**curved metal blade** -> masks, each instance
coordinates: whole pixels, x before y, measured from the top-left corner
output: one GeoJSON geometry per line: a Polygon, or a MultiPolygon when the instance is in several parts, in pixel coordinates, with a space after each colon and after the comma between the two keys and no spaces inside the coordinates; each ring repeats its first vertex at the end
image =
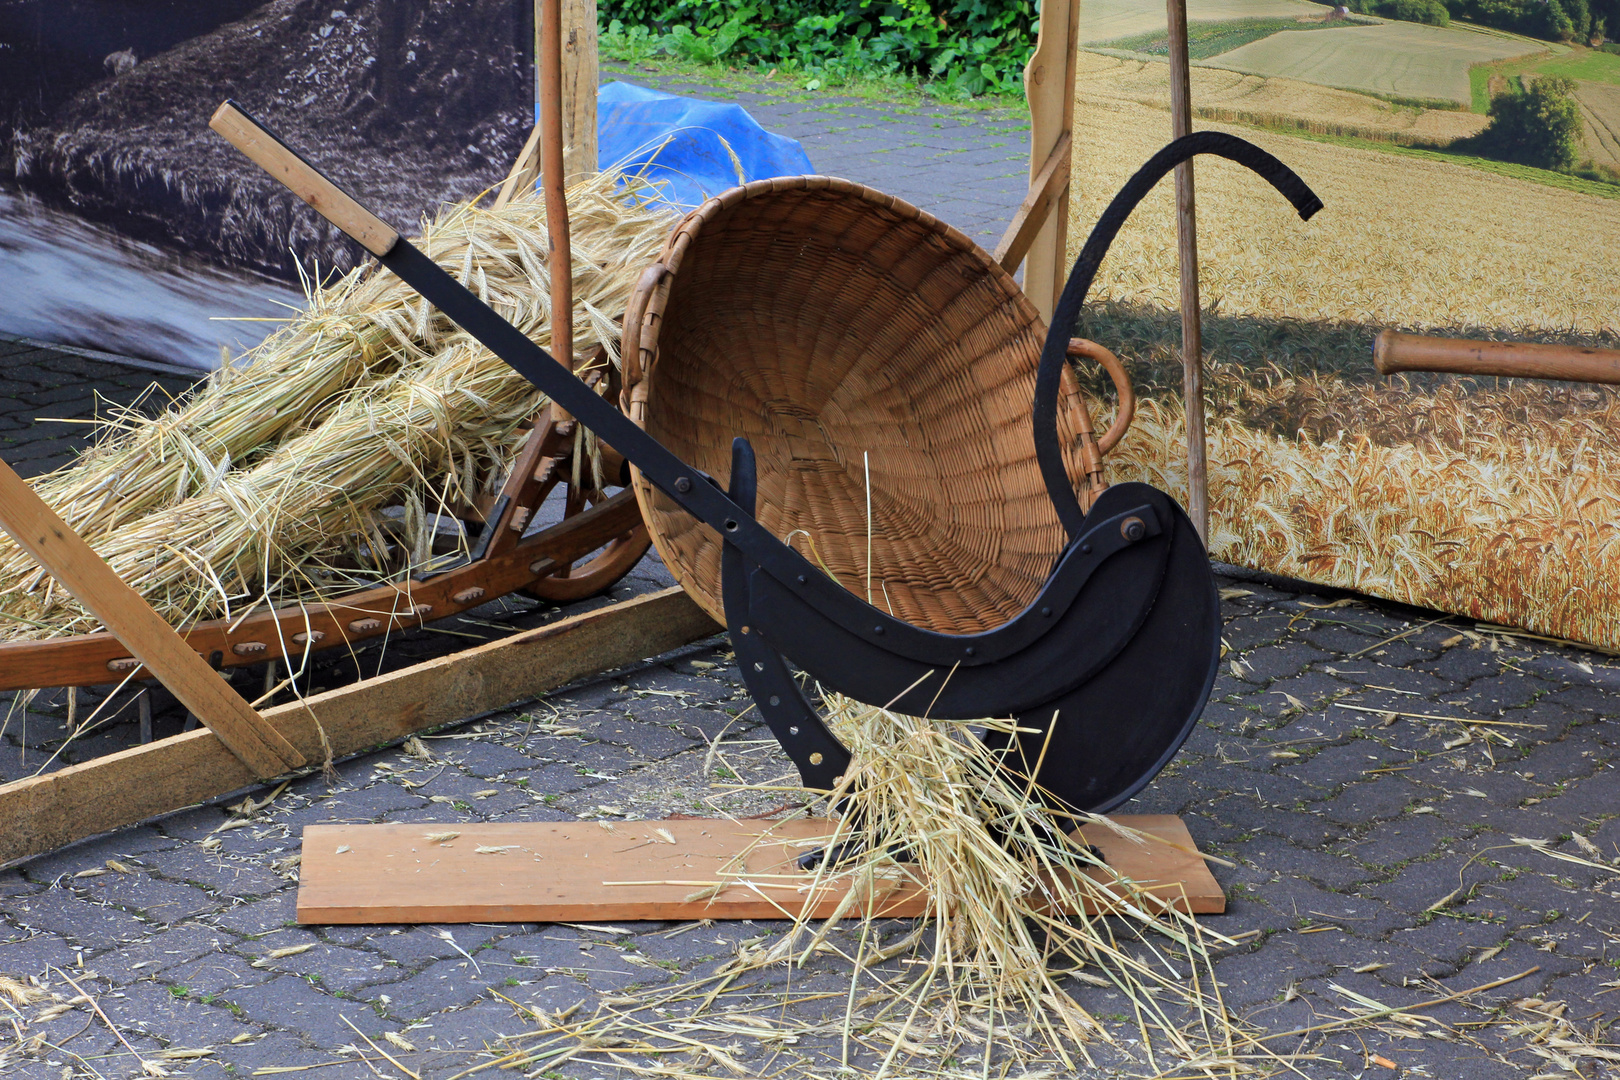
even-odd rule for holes
{"type": "MultiPolygon", "coordinates": [[[[1128,643],[1094,677],[1051,702],[1018,714],[1019,728],[1035,729],[1018,735],[1015,745],[1006,734],[986,733],[987,744],[1006,751],[1006,766],[1027,776],[1032,773],[1055,810],[1106,812],[1125,802],[1165,766],[1188,737],[1207,703],[1218,669],[1221,625],[1218,593],[1207,555],[1189,519],[1171,499],[1173,510],[1170,549],[1163,582],[1150,611],[1128,643]]],[[[1115,570],[1104,564],[1099,573],[1129,572],[1124,565],[1115,570]]]]}

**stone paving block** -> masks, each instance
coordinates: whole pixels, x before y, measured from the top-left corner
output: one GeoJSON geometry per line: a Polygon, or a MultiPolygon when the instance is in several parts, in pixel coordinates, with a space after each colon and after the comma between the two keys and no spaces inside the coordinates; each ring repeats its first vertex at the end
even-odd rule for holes
{"type": "Polygon", "coordinates": [[[222,1001],[208,994],[176,993],[178,989],[155,982],[138,982],[120,993],[99,998],[98,1002],[119,1030],[140,1029],[153,1036],[165,1047],[196,1049],[216,1047],[245,1032],[254,1033],[257,1029],[240,1018],[222,1001]]]}
{"type": "Polygon", "coordinates": [[[234,1005],[255,1020],[301,1036],[311,1045],[330,1050],[355,1041],[355,1031],[344,1022],[345,1018],[367,1036],[378,1037],[385,1023],[374,1010],[362,1003],[344,1001],[320,990],[301,977],[282,974],[267,982],[230,991],[220,996],[229,1005],[234,1005]]]}
{"type": "Polygon", "coordinates": [[[92,903],[112,903],[138,912],[144,919],[165,923],[174,923],[219,910],[224,904],[201,889],[188,885],[162,880],[145,873],[124,874],[110,873],[99,877],[85,879],[80,887],[85,898],[92,903]]]}
{"type": "Polygon", "coordinates": [[[16,931],[17,936],[0,943],[0,972],[17,979],[25,979],[30,976],[44,978],[49,967],[72,969],[80,953],[61,937],[50,933],[29,933],[16,931]]]}
{"type": "Polygon", "coordinates": [[[331,1052],[309,1046],[303,1038],[290,1031],[272,1031],[258,1039],[234,1045],[227,1043],[217,1048],[217,1059],[223,1065],[232,1066],[228,1072],[222,1067],[217,1074],[196,1074],[239,1078],[253,1075],[257,1069],[309,1067],[310,1072],[285,1074],[293,1077],[315,1075],[324,1080],[376,1080],[377,1073],[370,1065],[357,1061],[329,1065],[335,1059],[331,1052]]]}
{"type": "Polygon", "coordinates": [[[1384,774],[1375,779],[1347,787],[1338,795],[1319,804],[1315,809],[1328,819],[1344,824],[1362,824],[1396,818],[1422,797],[1422,791],[1400,774],[1384,774]]]}
{"type": "MultiPolygon", "coordinates": [[[[189,922],[163,928],[155,928],[151,936],[144,940],[100,953],[87,962],[101,974],[121,984],[156,977],[174,967],[237,945],[237,939],[232,935],[205,924],[189,922]]],[[[4,956],[4,947],[0,945],[0,957],[4,956]]],[[[4,961],[0,958],[0,969],[4,969],[4,961]]]]}
{"type": "Polygon", "coordinates": [[[268,960],[271,972],[295,974],[315,984],[324,991],[368,999],[374,995],[356,992],[364,988],[396,981],[408,974],[397,966],[385,963],[385,958],[372,952],[324,943],[318,943],[307,952],[268,960]]]}
{"type": "Polygon", "coordinates": [[[388,1015],[402,1021],[425,1019],[447,1008],[464,1005],[486,995],[490,986],[503,984],[505,975],[484,974],[474,969],[472,963],[458,956],[433,963],[420,972],[390,985],[376,998],[380,1003],[385,995],[388,1000],[383,1003],[388,1015]]]}
{"type": "Polygon", "coordinates": [[[422,925],[405,928],[390,929],[378,927],[369,944],[372,949],[413,968],[425,962],[462,956],[463,951],[475,954],[483,946],[503,936],[499,929],[474,925],[434,926],[422,925]],[[451,940],[446,940],[441,932],[448,932],[451,940]]]}
{"type": "Polygon", "coordinates": [[[241,988],[265,982],[275,976],[273,972],[252,967],[249,961],[231,952],[219,951],[206,954],[195,959],[167,969],[161,973],[161,981],[167,985],[187,988],[188,992],[200,996],[228,995],[241,988]]]}
{"type": "MultiPolygon", "coordinates": [[[[480,740],[469,740],[454,744],[442,753],[443,759],[472,774],[487,778],[503,775],[510,779],[524,777],[541,764],[537,759],[512,746],[480,740]]],[[[577,722],[571,715],[566,722],[574,726],[577,722]]]]}
{"type": "Polygon", "coordinates": [[[1228,1007],[1241,1011],[1268,1001],[1279,1001],[1290,987],[1303,981],[1326,973],[1328,966],[1296,956],[1280,957],[1266,950],[1253,950],[1223,957],[1215,964],[1216,979],[1222,984],[1221,994],[1228,1007]]]}
{"type": "Polygon", "coordinates": [[[296,890],[288,888],[260,899],[230,906],[207,921],[235,933],[254,939],[296,925],[296,890]]]}
{"type": "Polygon", "coordinates": [[[1334,892],[1344,891],[1373,878],[1375,874],[1348,857],[1319,850],[1306,850],[1277,837],[1263,835],[1244,845],[1243,858],[1253,866],[1272,873],[1304,878],[1334,892]]]}
{"type": "Polygon", "coordinates": [[[53,888],[11,904],[7,913],[12,921],[23,926],[59,935],[71,943],[90,949],[108,949],[129,941],[140,940],[147,935],[150,926],[134,916],[115,907],[86,900],[67,889],[53,888]]]}
{"type": "Polygon", "coordinates": [[[1260,895],[1261,900],[1279,911],[1290,915],[1301,925],[1336,925],[1359,937],[1376,938],[1417,921],[1416,914],[1395,909],[1376,899],[1354,894],[1327,891],[1301,878],[1283,876],[1266,885],[1260,895]]]}
{"type": "Polygon", "coordinates": [[[673,730],[667,720],[663,723],[648,723],[631,716],[604,712],[572,717],[571,722],[585,730],[587,738],[627,747],[639,757],[646,759],[662,759],[690,749],[697,745],[696,741],[673,730]]]}
{"type": "Polygon", "coordinates": [[[224,857],[219,852],[207,852],[195,845],[186,845],[150,856],[146,859],[147,865],[164,877],[200,886],[226,897],[264,896],[283,888],[288,882],[257,860],[224,857]]]}
{"type": "Polygon", "coordinates": [[[111,859],[127,863],[146,863],[150,853],[174,848],[177,842],[149,826],[140,826],[87,841],[57,852],[46,854],[29,861],[23,871],[30,880],[43,883],[80,872],[111,859]]]}

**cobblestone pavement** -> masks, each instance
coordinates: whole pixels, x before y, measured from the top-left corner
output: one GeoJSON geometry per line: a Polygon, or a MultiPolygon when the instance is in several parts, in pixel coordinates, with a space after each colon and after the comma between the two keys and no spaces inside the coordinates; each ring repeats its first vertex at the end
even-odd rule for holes
{"type": "MultiPolygon", "coordinates": [[[[1206,925],[1240,942],[1219,952],[1214,969],[1232,1009],[1258,1027],[1277,1032],[1344,1015],[1352,992],[1391,1005],[1425,1001],[1536,969],[1521,979],[1426,1010],[1436,1025],[1410,1025],[1410,1037],[1353,1029],[1277,1045],[1303,1055],[1295,1075],[1482,1077],[1602,1075],[1612,1062],[1512,1031],[1512,1021],[1545,1019],[1507,1004],[1534,996],[1562,1003],[1576,1030],[1604,1042],[1620,983],[1620,792],[1613,765],[1620,743],[1620,668],[1610,657],[1482,631],[1469,622],[1229,571],[1222,578],[1228,652],[1211,704],[1182,754],[1127,810],[1183,814],[1201,846],[1235,865],[1215,868],[1231,907],[1206,925]]],[[[769,804],[717,794],[711,747],[750,782],[785,773],[788,763],[741,710],[748,704],[722,637],[423,738],[427,759],[396,747],[337,764],[335,776],[300,779],[247,820],[216,806],[198,807],[0,872],[0,974],[49,986],[67,1008],[0,997],[1,1074],[32,1077],[133,1076],[166,1051],[209,1050],[159,1061],[171,1073],[213,1078],[304,1067],[316,1080],[398,1074],[349,1024],[423,1076],[444,1078],[487,1061],[499,1038],[534,1027],[514,1008],[592,1007],[632,986],[674,984],[707,974],[745,942],[781,932],[779,924],[638,924],[625,930],[552,925],[301,927],[293,924],[300,829],[310,823],[565,820],[767,809],[769,804]],[[117,1028],[127,1046],[78,998],[80,987],[117,1028]]],[[[2,344],[13,406],[0,414],[7,458],[29,473],[66,459],[74,439],[35,417],[86,415],[92,390],[131,401],[152,375],[84,357],[2,344]]],[[[44,703],[27,735],[6,731],[4,776],[35,767],[60,739],[61,706],[44,703]]],[[[463,633],[557,617],[523,600],[482,609],[463,633]]],[[[788,1065],[780,1050],[737,1035],[736,1054],[760,1075],[788,1065]]],[[[1132,1034],[1111,991],[1080,984],[1076,999],[1132,1034]]],[[[835,966],[795,975],[801,996],[848,987],[835,966]]],[[[653,561],[615,591],[622,598],[668,580],[653,561]]],[[[544,1075],[631,1075],[578,1058],[544,1075]]],[[[824,1057],[826,1075],[837,1066],[837,1043],[791,1049],[824,1057]]],[[[1101,1060],[1102,1075],[1142,1072],[1118,1056],[1101,1060]]],[[[411,656],[444,649],[447,638],[421,634],[411,656]]],[[[966,124],[952,138],[978,138],[966,124]]]]}

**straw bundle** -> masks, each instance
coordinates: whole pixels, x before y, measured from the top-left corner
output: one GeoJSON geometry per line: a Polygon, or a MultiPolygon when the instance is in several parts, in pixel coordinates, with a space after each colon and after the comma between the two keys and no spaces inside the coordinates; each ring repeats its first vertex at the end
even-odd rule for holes
{"type": "MultiPolygon", "coordinates": [[[[40,494],[170,622],[232,616],[257,603],[283,604],[396,577],[428,554],[433,515],[498,487],[528,421],[544,401],[534,388],[390,274],[359,269],[326,288],[307,287],[309,307],[233,366],[226,364],[197,391],[154,419],[128,410],[105,424],[102,441],[75,463],[36,482],[40,494]],[[404,506],[403,531],[386,532],[382,509],[404,506]]],[[[448,207],[424,227],[418,246],[535,341],[548,346],[550,311],[544,202],[538,192],[492,210],[470,203],[448,207]]],[[[574,343],[585,358],[602,345],[616,365],[619,318],[641,268],[654,257],[669,227],[670,215],[643,203],[635,186],[618,189],[618,174],[600,174],[569,190],[574,258],[574,343]]],[[[7,538],[0,546],[0,614],[8,637],[49,637],[95,629],[96,623],[7,538]]]]}

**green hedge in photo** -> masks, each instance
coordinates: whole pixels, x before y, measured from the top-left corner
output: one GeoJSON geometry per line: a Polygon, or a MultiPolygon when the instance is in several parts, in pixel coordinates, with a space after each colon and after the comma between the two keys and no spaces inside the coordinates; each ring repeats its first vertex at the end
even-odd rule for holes
{"type": "Polygon", "coordinates": [[[1022,92],[1022,70],[1036,41],[1038,5],[1034,0],[748,0],[600,0],[604,50],[625,60],[662,53],[698,63],[741,64],[820,76],[831,82],[862,76],[901,75],[924,79],[935,92],[953,96],[1022,92]]]}

